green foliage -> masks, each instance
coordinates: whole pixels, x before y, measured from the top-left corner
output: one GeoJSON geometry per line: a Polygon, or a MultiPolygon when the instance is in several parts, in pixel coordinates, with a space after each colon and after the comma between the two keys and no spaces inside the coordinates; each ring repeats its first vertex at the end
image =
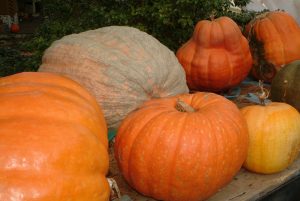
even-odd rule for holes
{"type": "MultiPolygon", "coordinates": [[[[37,69],[37,65],[41,62],[42,55],[45,49],[50,46],[52,42],[66,35],[73,33],[78,33],[86,30],[99,28],[104,26],[117,25],[133,26],[152,35],[165,45],[175,52],[179,47],[191,37],[195,24],[200,20],[209,19],[212,14],[216,17],[225,15],[229,16],[242,26],[246,24],[253,17],[253,13],[245,12],[238,14],[234,13],[228,10],[231,4],[229,0],[138,0],[79,0],[43,0],[42,2],[46,18],[43,24],[39,28],[32,40],[25,43],[24,47],[33,53],[36,60],[32,69],[37,69]]],[[[251,0],[235,0],[235,4],[239,6],[245,6],[251,0]]]]}
{"type": "MultiPolygon", "coordinates": [[[[136,27],[154,36],[164,44],[174,51],[191,36],[194,26],[199,20],[208,19],[213,14],[217,17],[223,15],[227,15],[237,19],[241,19],[241,15],[236,15],[227,10],[231,4],[229,0],[163,0],[143,0],[139,1],[133,0],[75,0],[44,0],[45,15],[50,18],[43,25],[39,32],[44,37],[49,41],[59,38],[64,35],[71,33],[77,33],[84,30],[93,29],[105,26],[116,25],[123,25],[136,27]],[[54,36],[50,36],[47,34],[54,34],[54,36]],[[57,30],[60,26],[61,30],[57,30]],[[52,26],[56,28],[53,30],[52,26]]],[[[251,0],[236,0],[236,4],[240,6],[246,5],[251,0]]],[[[241,23],[245,23],[249,17],[243,21],[239,20],[241,23]]]]}
{"type": "Polygon", "coordinates": [[[16,49],[12,48],[0,48],[0,69],[1,67],[0,73],[0,77],[9,75],[14,74],[20,72],[29,71],[33,71],[37,70],[37,68],[40,62],[40,58],[35,55],[26,55],[26,53],[16,49]]]}

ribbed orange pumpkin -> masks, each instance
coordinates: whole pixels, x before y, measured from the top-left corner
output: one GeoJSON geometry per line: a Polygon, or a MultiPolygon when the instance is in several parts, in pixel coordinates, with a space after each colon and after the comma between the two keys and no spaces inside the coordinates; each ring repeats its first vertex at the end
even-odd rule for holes
{"type": "Polygon", "coordinates": [[[231,181],[232,177],[237,173],[246,157],[248,144],[248,135],[245,121],[237,107],[230,101],[218,95],[211,93],[203,93],[199,92],[194,94],[187,94],[174,97],[152,100],[147,102],[137,110],[126,117],[119,128],[115,143],[115,156],[120,170],[128,183],[139,192],[147,196],[153,197],[159,200],[176,201],[197,201],[206,199],[215,193],[226,184],[231,181]],[[187,112],[188,105],[196,111],[187,112]]]}
{"type": "Polygon", "coordinates": [[[186,73],[188,86],[193,90],[201,90],[217,92],[231,88],[239,84],[248,74],[252,66],[252,59],[247,39],[242,34],[236,23],[228,17],[221,17],[211,21],[205,20],[199,21],[196,26],[193,35],[190,40],[185,43],[177,52],[176,56],[184,68],[186,73]]]}
{"type": "Polygon", "coordinates": [[[82,201],[105,201],[109,200],[110,189],[105,176],[108,171],[108,145],[106,124],[102,112],[95,99],[83,88],[78,84],[64,77],[49,73],[42,73],[33,72],[11,75],[0,79],[0,187],[0,201],[7,201],[55,201],[77,200],[82,201]]]}
{"type": "Polygon", "coordinates": [[[253,74],[257,79],[261,79],[270,82],[276,74],[276,73],[282,66],[300,58],[300,30],[299,26],[294,18],[285,12],[281,11],[271,11],[258,16],[254,19],[248,24],[246,29],[246,33],[250,42],[250,45],[254,61],[253,70],[253,74]]]}
{"type": "Polygon", "coordinates": [[[298,155],[300,146],[300,114],[296,109],[285,103],[273,102],[268,104],[265,106],[258,105],[246,106],[241,110],[246,120],[248,125],[250,141],[249,144],[248,155],[244,165],[244,167],[253,172],[268,174],[279,172],[286,168],[295,160],[298,155]]]}

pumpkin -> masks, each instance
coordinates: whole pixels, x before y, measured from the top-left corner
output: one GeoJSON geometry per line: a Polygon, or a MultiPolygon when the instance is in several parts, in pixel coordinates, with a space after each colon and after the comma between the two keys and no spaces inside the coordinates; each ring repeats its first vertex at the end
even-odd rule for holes
{"type": "Polygon", "coordinates": [[[122,123],[119,129],[115,140],[114,149],[114,154],[119,168],[125,179],[134,189],[143,194],[154,198],[158,200],[177,201],[181,201],[186,200],[191,201],[202,200],[206,199],[215,193],[222,187],[231,181],[233,177],[239,170],[246,157],[248,144],[248,136],[246,123],[239,110],[233,103],[221,96],[211,93],[198,92],[194,94],[184,94],[176,96],[147,101],[137,110],[128,115],[122,123]]]}
{"type": "Polygon", "coordinates": [[[15,23],[12,23],[10,29],[11,32],[14,33],[18,33],[20,30],[19,24],[15,23]]]}
{"type": "Polygon", "coordinates": [[[65,75],[80,83],[90,91],[96,98],[99,104],[101,105],[109,128],[116,129],[127,114],[134,110],[145,101],[154,98],[165,97],[188,92],[184,70],[178,61],[174,53],[152,36],[135,28],[123,26],[111,26],[94,30],[90,30],[82,33],[69,35],[64,37],[60,40],[56,41],[48,48],[43,56],[42,63],[38,71],[47,72],[53,72],[65,75]]]}
{"type": "Polygon", "coordinates": [[[237,85],[247,77],[252,65],[252,59],[247,39],[242,34],[237,24],[228,17],[221,17],[212,21],[204,20],[199,21],[195,27],[192,37],[183,45],[178,50],[176,54],[179,61],[185,69],[188,85],[191,90],[211,91],[214,92],[224,91],[237,85]]]}
{"type": "Polygon", "coordinates": [[[68,78],[50,73],[27,72],[0,78],[0,176],[0,200],[11,201],[17,200],[56,201],[78,200],[83,201],[105,201],[109,200],[110,189],[105,176],[108,171],[109,160],[108,153],[107,127],[102,112],[95,99],[81,86],[68,78]]]}
{"type": "Polygon", "coordinates": [[[296,109],[286,103],[272,102],[265,105],[253,105],[242,108],[241,110],[247,122],[249,131],[249,146],[247,158],[243,166],[250,171],[265,174],[270,174],[279,172],[287,168],[297,157],[300,146],[300,115],[296,109]]]}
{"type": "Polygon", "coordinates": [[[252,74],[258,79],[263,80],[267,82],[271,82],[277,72],[282,66],[300,58],[300,30],[299,26],[296,21],[292,16],[285,12],[281,11],[270,11],[257,16],[247,25],[246,32],[250,45],[254,61],[253,62],[252,74]]]}
{"type": "Polygon", "coordinates": [[[278,72],[272,81],[271,86],[271,97],[272,101],[285,102],[291,105],[300,111],[300,79],[299,81],[300,73],[300,60],[297,60],[293,62],[286,65],[280,70],[278,72]]]}

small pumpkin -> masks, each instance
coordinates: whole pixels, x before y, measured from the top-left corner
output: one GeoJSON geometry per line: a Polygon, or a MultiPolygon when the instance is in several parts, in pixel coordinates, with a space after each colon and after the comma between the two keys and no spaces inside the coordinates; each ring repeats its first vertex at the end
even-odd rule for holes
{"type": "Polygon", "coordinates": [[[109,128],[117,129],[121,121],[131,112],[144,102],[152,98],[166,97],[188,92],[185,74],[174,53],[152,36],[133,27],[119,26],[110,26],[66,36],[55,42],[45,51],[39,71],[44,72],[53,72],[65,75],[80,83],[90,91],[96,98],[98,102],[102,107],[109,128]]]}
{"type": "Polygon", "coordinates": [[[20,27],[19,24],[16,23],[12,23],[10,29],[11,32],[14,33],[18,33],[20,31],[20,27]]]}
{"type": "Polygon", "coordinates": [[[164,98],[147,101],[137,110],[128,115],[122,123],[117,134],[114,147],[115,153],[114,153],[118,166],[126,181],[139,192],[145,195],[159,200],[174,201],[181,201],[186,200],[191,201],[202,200],[206,199],[215,193],[222,187],[231,181],[233,177],[239,170],[246,157],[248,144],[248,134],[245,120],[236,105],[223,97],[212,93],[205,93],[200,92],[193,94],[185,94],[174,97],[164,98]]]}
{"type": "Polygon", "coordinates": [[[188,85],[191,90],[211,91],[214,92],[224,91],[238,85],[248,74],[252,66],[252,58],[247,39],[242,34],[238,26],[233,20],[228,17],[221,17],[212,21],[204,20],[199,21],[195,27],[192,37],[183,45],[179,49],[176,54],[179,61],[185,69],[188,85]]]}
{"type": "Polygon", "coordinates": [[[288,103],[294,107],[299,111],[300,111],[300,79],[299,81],[300,75],[300,60],[297,60],[284,66],[276,75],[272,81],[271,86],[271,98],[273,101],[284,102],[288,103]]]}
{"type": "Polygon", "coordinates": [[[246,30],[246,34],[249,40],[250,45],[253,57],[253,63],[252,74],[258,79],[264,80],[270,83],[278,71],[280,69],[285,65],[295,60],[300,59],[300,28],[296,21],[292,16],[287,13],[283,11],[270,11],[257,16],[248,24],[246,30]]]}
{"type": "Polygon", "coordinates": [[[286,103],[272,102],[265,105],[253,105],[242,108],[241,110],[247,122],[249,131],[249,146],[247,158],[243,166],[247,169],[253,172],[265,174],[270,174],[279,172],[287,168],[296,158],[298,154],[300,146],[300,115],[296,109],[286,103]]]}
{"type": "Polygon", "coordinates": [[[108,201],[110,192],[109,186],[105,176],[108,171],[109,160],[108,153],[107,127],[102,112],[95,99],[81,86],[68,78],[50,73],[26,72],[0,78],[0,176],[0,200],[10,201],[17,200],[58,201],[76,200],[87,201],[108,201]]]}

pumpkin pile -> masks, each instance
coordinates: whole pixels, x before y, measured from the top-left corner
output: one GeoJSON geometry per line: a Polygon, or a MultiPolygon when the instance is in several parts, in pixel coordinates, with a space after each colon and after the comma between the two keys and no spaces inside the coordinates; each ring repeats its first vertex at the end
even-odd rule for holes
{"type": "MultiPolygon", "coordinates": [[[[106,179],[109,164],[107,128],[118,130],[113,146],[115,159],[124,178],[130,186],[142,194],[159,200],[172,201],[197,201],[207,199],[231,181],[242,166],[253,172],[267,174],[283,171],[297,158],[300,145],[300,114],[293,106],[299,109],[299,103],[292,98],[295,93],[299,94],[299,61],[288,65],[281,69],[283,65],[300,58],[300,28],[291,17],[283,12],[275,11],[256,17],[248,26],[247,39],[242,33],[237,24],[228,17],[198,21],[192,36],[175,54],[152,36],[135,28],[123,26],[111,26],[66,36],[55,42],[46,50],[39,72],[18,74],[0,78],[0,200],[12,200],[63,201],[71,200],[90,201],[108,201],[110,194],[109,184],[106,179]],[[239,109],[235,103],[215,93],[229,90],[238,85],[248,76],[250,69],[257,78],[272,82],[271,96],[276,102],[266,104],[249,106],[239,109]]],[[[266,99],[266,93],[262,88],[260,99],[266,99]]]]}

